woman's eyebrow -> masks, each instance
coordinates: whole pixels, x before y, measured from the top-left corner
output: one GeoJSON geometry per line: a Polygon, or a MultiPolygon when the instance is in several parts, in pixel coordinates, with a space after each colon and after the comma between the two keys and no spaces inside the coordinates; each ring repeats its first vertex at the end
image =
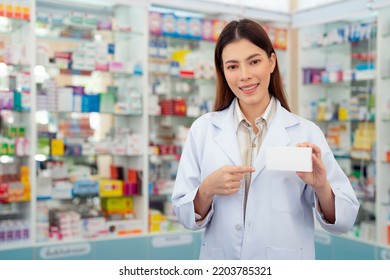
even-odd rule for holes
{"type": "MultiPolygon", "coordinates": [[[[257,56],[261,56],[261,55],[260,53],[256,53],[251,55],[247,58],[246,59],[246,60],[250,60],[257,56]]],[[[232,59],[234,60],[229,60],[224,63],[224,64],[233,63],[238,63],[238,60],[236,60],[232,59]]]]}

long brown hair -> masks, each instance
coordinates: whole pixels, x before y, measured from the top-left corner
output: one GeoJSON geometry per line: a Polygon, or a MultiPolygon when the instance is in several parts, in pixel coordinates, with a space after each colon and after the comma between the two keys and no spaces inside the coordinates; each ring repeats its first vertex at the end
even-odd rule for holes
{"type": "MultiPolygon", "coordinates": [[[[222,50],[229,44],[240,39],[246,39],[265,51],[270,59],[273,52],[276,55],[272,44],[265,30],[257,22],[247,19],[243,19],[238,21],[232,21],[225,26],[220,35],[216,44],[214,58],[216,70],[217,88],[214,106],[214,111],[220,111],[226,109],[231,103],[235,97],[226,80],[223,71],[222,50]]],[[[283,107],[289,111],[291,111],[286,98],[278,65],[277,58],[275,62],[276,63],[275,68],[270,78],[269,91],[271,95],[278,99],[283,107]]]]}

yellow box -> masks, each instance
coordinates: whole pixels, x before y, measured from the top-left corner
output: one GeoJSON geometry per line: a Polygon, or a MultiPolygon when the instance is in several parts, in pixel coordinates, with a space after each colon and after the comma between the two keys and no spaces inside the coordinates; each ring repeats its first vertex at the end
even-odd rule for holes
{"type": "Polygon", "coordinates": [[[160,227],[160,223],[153,223],[155,224],[150,224],[149,227],[149,231],[152,232],[159,232],[161,231],[160,227]]]}
{"type": "Polygon", "coordinates": [[[64,155],[65,150],[64,148],[64,144],[63,140],[59,139],[51,139],[51,155],[55,155],[60,156],[64,155]]]}
{"type": "Polygon", "coordinates": [[[123,194],[123,181],[119,180],[99,180],[99,184],[100,196],[103,197],[115,197],[122,196],[123,194]]]}
{"type": "Polygon", "coordinates": [[[108,214],[125,214],[132,213],[134,209],[133,208],[133,198],[131,197],[122,197],[114,198],[110,197],[103,200],[102,201],[102,209],[108,214]]]}

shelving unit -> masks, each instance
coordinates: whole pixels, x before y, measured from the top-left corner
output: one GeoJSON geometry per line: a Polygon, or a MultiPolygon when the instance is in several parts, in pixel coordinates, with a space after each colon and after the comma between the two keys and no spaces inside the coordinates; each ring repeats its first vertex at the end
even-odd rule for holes
{"type": "Polygon", "coordinates": [[[145,124],[144,103],[143,99],[146,80],[144,73],[146,57],[142,50],[146,48],[147,29],[145,28],[146,6],[115,5],[107,6],[96,6],[77,4],[39,2],[36,26],[38,58],[41,71],[37,77],[37,111],[38,141],[37,153],[40,157],[37,182],[37,242],[55,242],[72,241],[118,237],[146,233],[146,222],[144,176],[143,171],[145,166],[144,143],[146,130],[141,124],[145,124]]]}
{"type": "Polygon", "coordinates": [[[33,241],[32,227],[33,223],[33,214],[32,190],[34,174],[33,153],[31,147],[34,135],[32,117],[34,111],[31,73],[33,73],[34,61],[30,59],[32,51],[28,48],[32,34],[30,13],[32,8],[27,0],[17,3],[8,3],[0,13],[0,113],[3,119],[3,127],[0,134],[0,212],[0,248],[17,248],[30,245],[33,241]]]}
{"type": "Polygon", "coordinates": [[[321,259],[388,259],[390,244],[388,238],[389,165],[386,156],[389,134],[388,109],[387,105],[388,71],[387,35],[389,28],[389,10],[387,1],[358,1],[345,1],[306,11],[299,12],[293,16],[293,27],[298,28],[300,35],[298,40],[307,44],[301,44],[299,53],[300,59],[299,110],[300,114],[317,122],[327,135],[332,148],[338,148],[335,156],[347,174],[351,174],[350,178],[361,204],[356,224],[350,233],[339,236],[330,235],[320,229],[317,230],[317,252],[321,259]],[[320,97],[339,102],[348,98],[366,107],[358,111],[361,117],[350,117],[351,104],[346,109],[342,102],[335,115],[331,109],[327,118],[325,102],[314,104],[320,97]],[[331,32],[336,27],[359,24],[361,28],[353,28],[349,38],[359,34],[372,35],[362,40],[339,41],[343,31],[331,32]],[[329,62],[335,62],[328,69],[328,75],[320,76],[329,62]],[[368,33],[365,24],[371,22],[377,26],[368,33]],[[353,254],[348,254],[341,249],[353,245],[353,254]],[[355,69],[355,79],[348,78],[345,82],[345,75],[351,76],[351,69],[355,69]],[[339,139],[340,144],[335,146],[335,139],[339,139]],[[324,40],[326,35],[334,41],[324,40]],[[340,131],[344,131],[344,137],[340,137],[340,131]],[[321,105],[321,110],[317,110],[317,104],[321,105]],[[329,130],[330,126],[338,129],[329,130]],[[357,96],[357,102],[352,97],[357,96]],[[353,18],[345,15],[354,15],[353,18]],[[321,115],[320,122],[317,118],[321,115]],[[311,36],[312,40],[306,40],[311,36]]]}
{"type": "Polygon", "coordinates": [[[324,132],[337,160],[350,179],[360,202],[361,206],[356,225],[350,235],[373,242],[376,240],[375,231],[375,223],[376,215],[375,206],[376,180],[375,176],[376,164],[376,157],[374,147],[376,139],[375,125],[376,113],[375,107],[376,33],[376,19],[372,17],[361,21],[351,21],[347,20],[304,28],[300,32],[300,39],[305,45],[301,46],[300,61],[301,81],[299,103],[299,114],[317,123],[324,132]]]}
{"type": "Polygon", "coordinates": [[[376,81],[378,85],[377,120],[378,135],[377,150],[377,175],[378,181],[376,210],[378,214],[377,223],[377,239],[380,244],[385,244],[390,245],[390,172],[390,98],[389,89],[390,83],[390,56],[387,50],[387,45],[390,41],[390,7],[385,7],[379,10],[378,21],[378,58],[378,67],[379,73],[376,81]]]}
{"type": "MultiPolygon", "coordinates": [[[[149,57],[149,115],[150,125],[149,140],[150,144],[149,171],[149,209],[150,213],[149,226],[150,232],[179,231],[184,229],[177,221],[170,199],[182,148],[186,139],[189,127],[196,118],[212,109],[212,102],[215,92],[215,86],[213,58],[213,50],[218,33],[225,24],[224,20],[209,17],[205,14],[194,16],[184,16],[176,15],[175,10],[161,11],[161,9],[149,13],[150,22],[149,57]],[[184,26],[180,29],[169,29],[169,22],[173,26],[184,26]]],[[[178,14],[186,12],[176,10],[178,14]]]]}

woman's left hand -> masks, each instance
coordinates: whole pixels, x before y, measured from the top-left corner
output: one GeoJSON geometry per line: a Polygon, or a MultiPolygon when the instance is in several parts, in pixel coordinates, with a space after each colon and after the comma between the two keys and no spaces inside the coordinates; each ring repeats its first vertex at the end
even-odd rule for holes
{"type": "Polygon", "coordinates": [[[313,168],[312,172],[296,172],[297,175],[307,184],[313,187],[317,191],[319,191],[327,186],[326,168],[322,159],[321,149],[317,146],[311,143],[305,142],[296,144],[297,147],[312,147],[312,164],[313,168]]]}

